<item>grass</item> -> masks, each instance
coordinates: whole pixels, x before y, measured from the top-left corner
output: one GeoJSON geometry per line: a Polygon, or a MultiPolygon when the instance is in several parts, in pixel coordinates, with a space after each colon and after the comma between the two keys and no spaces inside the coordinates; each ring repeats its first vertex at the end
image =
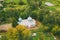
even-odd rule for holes
{"type": "MultiPolygon", "coordinates": [[[[35,35],[37,36],[33,36],[29,39],[32,40],[54,40],[53,37],[48,34],[44,33],[40,32],[42,33],[39,32],[35,35]]],[[[2,35],[2,38],[1,36],[0,40],[5,40],[6,38],[4,36],[6,34],[3,33],[1,34],[0,35],[2,35]]]]}

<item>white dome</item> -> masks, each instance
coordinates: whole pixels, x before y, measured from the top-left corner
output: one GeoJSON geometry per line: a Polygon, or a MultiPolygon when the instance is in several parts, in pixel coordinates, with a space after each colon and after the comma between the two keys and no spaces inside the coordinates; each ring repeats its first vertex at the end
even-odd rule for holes
{"type": "Polygon", "coordinates": [[[17,19],[20,21],[22,21],[22,18],[17,19]]]}
{"type": "Polygon", "coordinates": [[[27,19],[30,21],[32,21],[32,18],[29,16],[27,19]]]}

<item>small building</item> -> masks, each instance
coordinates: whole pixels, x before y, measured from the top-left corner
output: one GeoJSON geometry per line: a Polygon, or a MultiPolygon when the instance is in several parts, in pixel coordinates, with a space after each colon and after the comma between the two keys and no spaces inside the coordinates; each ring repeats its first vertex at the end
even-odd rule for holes
{"type": "Polygon", "coordinates": [[[20,25],[24,25],[28,28],[33,27],[35,27],[36,23],[36,21],[29,16],[27,19],[25,19],[19,18],[18,21],[19,19],[18,24],[20,25]]]}

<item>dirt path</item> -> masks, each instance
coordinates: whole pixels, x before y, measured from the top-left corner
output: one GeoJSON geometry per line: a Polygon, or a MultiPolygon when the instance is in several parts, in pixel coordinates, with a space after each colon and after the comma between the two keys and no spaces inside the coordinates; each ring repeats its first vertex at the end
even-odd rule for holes
{"type": "Polygon", "coordinates": [[[8,23],[10,24],[6,24],[0,25],[0,30],[9,30],[7,29],[12,27],[12,23],[8,23]]]}

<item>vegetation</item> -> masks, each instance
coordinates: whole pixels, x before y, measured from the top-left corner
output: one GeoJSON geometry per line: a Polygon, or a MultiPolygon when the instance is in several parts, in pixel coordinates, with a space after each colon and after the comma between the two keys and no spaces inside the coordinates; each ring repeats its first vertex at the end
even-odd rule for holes
{"type": "MultiPolygon", "coordinates": [[[[45,39],[45,40],[54,40],[54,39],[49,39],[51,37],[49,36],[49,38],[48,39],[45,39],[47,33],[47,35],[50,35],[48,33],[50,33],[50,32],[53,33],[54,35],[57,35],[60,36],[60,0],[13,0],[12,2],[11,0],[5,0],[6,1],[0,2],[3,6],[0,6],[0,25],[5,23],[12,23],[12,26],[16,28],[12,28],[12,29],[8,30],[7,39],[9,39],[9,40],[16,40],[17,39],[18,40],[18,38],[20,38],[20,37],[18,37],[20,35],[18,31],[20,31],[20,28],[21,30],[24,29],[24,31],[23,32],[20,32],[20,33],[23,33],[21,35],[23,34],[22,40],[23,40],[25,39],[28,40],[30,38],[30,40],[35,40],[34,38],[36,37],[33,37],[31,38],[29,35],[28,39],[26,39],[27,37],[25,38],[26,35],[28,34],[26,33],[26,35],[24,34],[26,30],[26,32],[28,32],[28,29],[25,29],[24,27],[21,27],[16,25],[18,25],[17,22],[18,22],[18,19],[20,16],[21,18],[26,19],[28,16],[31,16],[33,19],[38,20],[42,24],[42,28],[40,27],[41,25],[39,26],[41,29],[36,30],[35,32],[37,32],[37,34],[38,34],[36,38],[38,38],[38,39],[36,39],[36,40],[39,40],[39,38],[41,38],[40,40],[44,40],[45,39]],[[47,6],[47,5],[45,5],[45,2],[50,2],[55,5],[54,6],[47,6]],[[9,34],[12,32],[12,35],[9,34]],[[42,36],[44,36],[44,38],[42,38],[42,36]],[[16,39],[15,39],[15,36],[16,36],[16,39]],[[14,30],[16,30],[15,32],[14,30]],[[17,37],[16,35],[18,35],[17,37]],[[39,37],[38,35],[40,35],[39,37]],[[10,37],[8,38],[8,36],[10,37]],[[12,36],[12,38],[10,36],[12,36]],[[41,35],[40,32],[41,32],[41,35]],[[45,34],[43,35],[43,34],[45,34]],[[14,38],[12,39],[12,38],[14,38]],[[16,27],[17,26],[17,27],[16,27]],[[14,31],[14,32],[13,31],[14,31]],[[42,31],[42,32],[41,32],[42,31]],[[19,35],[18,35],[19,34],[19,35]],[[25,35],[25,36],[24,35],[25,35]],[[40,37],[41,36],[41,37],[40,37]]],[[[34,32],[34,30],[32,30],[34,32]]],[[[53,37],[52,37],[53,38],[53,37]]],[[[21,39],[20,39],[21,40],[21,39]]]]}
{"type": "Polygon", "coordinates": [[[11,28],[5,33],[0,35],[1,36],[0,40],[39,40],[37,39],[42,40],[54,40],[54,36],[48,33],[44,32],[43,26],[39,27],[38,30],[30,30],[25,27],[27,26],[21,25],[17,25],[16,28],[11,28]],[[33,34],[36,33],[36,35],[33,34]],[[42,30],[41,31],[41,29],[42,29],[42,30]],[[27,36],[27,34],[28,34],[28,35],[27,36]]]}

